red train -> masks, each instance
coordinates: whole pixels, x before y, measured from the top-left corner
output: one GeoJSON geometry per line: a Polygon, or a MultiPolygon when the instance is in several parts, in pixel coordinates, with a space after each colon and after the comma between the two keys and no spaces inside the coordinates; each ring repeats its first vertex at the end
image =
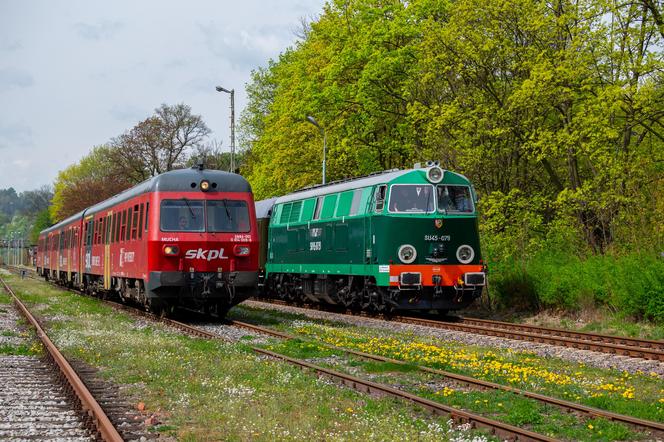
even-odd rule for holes
{"type": "Polygon", "coordinates": [[[249,297],[256,286],[258,270],[258,240],[253,197],[249,183],[240,175],[198,167],[170,171],[152,178],[128,190],[84,210],[41,232],[39,238],[36,264],[38,273],[48,279],[95,294],[117,293],[123,300],[133,300],[156,312],[168,312],[178,305],[224,316],[229,308],[249,297]]]}

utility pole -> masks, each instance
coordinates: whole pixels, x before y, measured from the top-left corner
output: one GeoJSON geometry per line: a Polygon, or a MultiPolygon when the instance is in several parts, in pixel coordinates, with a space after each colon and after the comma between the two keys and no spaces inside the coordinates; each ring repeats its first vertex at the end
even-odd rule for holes
{"type": "Polygon", "coordinates": [[[306,119],[308,122],[317,127],[320,131],[323,137],[323,149],[322,172],[322,184],[325,185],[326,183],[326,133],[323,127],[319,125],[319,123],[315,120],[313,116],[307,116],[306,119]]]}
{"type": "Polygon", "coordinates": [[[231,132],[231,142],[230,146],[231,150],[230,169],[230,172],[235,173],[235,163],[234,159],[235,151],[235,139],[234,116],[234,89],[229,90],[224,88],[220,86],[216,86],[216,91],[221,92],[230,93],[230,100],[231,112],[230,116],[231,122],[230,128],[231,132]]]}

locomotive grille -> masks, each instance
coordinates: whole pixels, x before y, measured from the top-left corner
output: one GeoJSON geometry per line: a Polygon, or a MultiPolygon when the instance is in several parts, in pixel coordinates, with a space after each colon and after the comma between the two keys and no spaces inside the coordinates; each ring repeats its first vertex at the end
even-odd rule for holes
{"type": "Polygon", "coordinates": [[[401,273],[400,284],[403,285],[421,285],[421,273],[409,273],[403,272],[405,273],[401,273]]]}
{"type": "Polygon", "coordinates": [[[464,276],[464,281],[466,285],[478,285],[482,286],[485,285],[485,273],[481,272],[475,272],[471,273],[465,273],[464,276]]]}

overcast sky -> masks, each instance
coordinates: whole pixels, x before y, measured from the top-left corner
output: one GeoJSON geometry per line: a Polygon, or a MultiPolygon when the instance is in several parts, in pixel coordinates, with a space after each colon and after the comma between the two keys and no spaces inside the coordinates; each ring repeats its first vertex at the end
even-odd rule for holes
{"type": "Polygon", "coordinates": [[[212,138],[222,141],[224,150],[230,145],[230,102],[228,94],[217,93],[213,88],[218,84],[236,91],[236,122],[246,102],[244,90],[252,69],[262,66],[294,43],[301,19],[316,17],[322,12],[324,0],[282,0],[271,2],[255,0],[229,1],[200,0],[183,2],[167,1],[48,1],[0,0],[0,188],[14,187],[19,192],[52,183],[59,171],[80,159],[94,146],[105,143],[147,117],[161,104],[187,103],[195,113],[201,114],[212,131],[212,138]]]}

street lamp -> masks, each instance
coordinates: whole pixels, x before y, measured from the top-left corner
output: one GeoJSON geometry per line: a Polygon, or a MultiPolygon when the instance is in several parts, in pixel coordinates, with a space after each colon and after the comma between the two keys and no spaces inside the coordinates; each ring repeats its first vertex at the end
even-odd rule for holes
{"type": "Polygon", "coordinates": [[[217,86],[215,91],[229,93],[231,102],[231,128],[230,126],[231,132],[231,150],[230,171],[235,174],[235,163],[234,159],[235,147],[235,141],[234,118],[234,89],[229,90],[224,88],[220,86],[217,86]]]}
{"type": "Polygon", "coordinates": [[[311,116],[307,116],[306,119],[308,122],[317,127],[320,131],[323,137],[323,152],[322,173],[322,184],[326,184],[326,134],[324,128],[320,126],[318,122],[311,116]]]}

